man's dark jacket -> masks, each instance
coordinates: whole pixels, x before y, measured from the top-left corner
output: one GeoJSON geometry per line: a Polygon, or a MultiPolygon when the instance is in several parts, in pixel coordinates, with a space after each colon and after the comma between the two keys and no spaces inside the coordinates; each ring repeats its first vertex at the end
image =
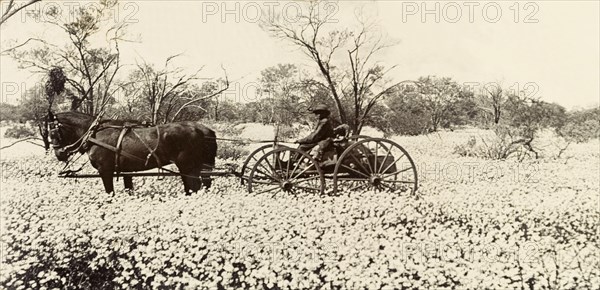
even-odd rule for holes
{"type": "Polygon", "coordinates": [[[297,141],[300,144],[315,144],[321,141],[326,139],[335,137],[334,132],[333,126],[331,120],[328,118],[323,118],[319,120],[314,131],[308,136],[297,141]]]}

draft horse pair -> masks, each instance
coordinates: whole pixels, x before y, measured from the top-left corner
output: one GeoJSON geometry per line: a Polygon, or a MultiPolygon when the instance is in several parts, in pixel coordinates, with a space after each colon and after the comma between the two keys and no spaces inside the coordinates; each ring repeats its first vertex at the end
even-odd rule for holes
{"type": "MultiPolygon", "coordinates": [[[[175,164],[178,168],[182,178],[186,195],[197,191],[203,186],[210,187],[212,182],[210,177],[199,177],[202,171],[209,171],[214,168],[217,151],[216,136],[214,131],[196,122],[179,122],[153,126],[149,126],[138,121],[132,120],[100,120],[96,117],[77,112],[65,112],[53,114],[49,111],[46,120],[46,129],[56,156],[59,161],[68,162],[71,155],[78,153],[87,153],[91,164],[99,173],[107,193],[114,192],[113,178],[117,172],[133,172],[159,168],[169,164],[175,164]]],[[[133,189],[132,176],[124,176],[124,183],[126,188],[133,189]]]]}

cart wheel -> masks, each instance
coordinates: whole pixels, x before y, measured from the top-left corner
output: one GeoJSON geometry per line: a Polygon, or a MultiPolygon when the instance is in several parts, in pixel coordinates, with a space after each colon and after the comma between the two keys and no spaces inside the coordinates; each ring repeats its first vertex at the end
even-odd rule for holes
{"type": "Polygon", "coordinates": [[[279,190],[296,195],[300,193],[323,194],[325,187],[325,181],[323,172],[316,161],[306,153],[294,148],[278,148],[266,153],[256,162],[251,171],[247,181],[247,186],[248,192],[263,193],[267,193],[271,192],[274,196],[279,190]]]}
{"type": "Polygon", "coordinates": [[[396,192],[413,194],[417,191],[418,181],[416,167],[412,159],[406,150],[393,141],[381,138],[369,138],[358,141],[347,148],[341,155],[334,169],[333,180],[334,185],[333,192],[335,194],[340,191],[385,190],[396,192]]]}
{"type": "Polygon", "coordinates": [[[349,140],[357,141],[365,139],[372,138],[372,137],[364,135],[353,135],[346,138],[349,140]]]}
{"type": "Polygon", "coordinates": [[[250,170],[251,170],[258,160],[261,157],[274,148],[287,147],[283,145],[278,145],[268,144],[260,147],[255,150],[248,156],[244,162],[240,172],[241,180],[241,184],[244,185],[246,180],[248,179],[250,170]]]}
{"type": "MultiPolygon", "coordinates": [[[[356,142],[367,139],[372,139],[376,137],[372,137],[365,135],[353,135],[349,137],[348,136],[348,140],[353,140],[351,141],[356,142]]],[[[381,146],[385,146],[385,144],[380,144],[381,146]]],[[[384,147],[384,149],[387,149],[387,147],[384,147]]]]}

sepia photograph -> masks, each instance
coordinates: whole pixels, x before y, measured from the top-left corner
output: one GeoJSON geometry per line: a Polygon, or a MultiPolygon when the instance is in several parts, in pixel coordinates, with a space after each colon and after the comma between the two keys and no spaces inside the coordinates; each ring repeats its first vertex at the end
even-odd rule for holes
{"type": "Polygon", "coordinates": [[[0,0],[0,289],[368,289],[600,289],[600,0],[512,1],[297,0],[293,1],[201,0],[0,0]]]}

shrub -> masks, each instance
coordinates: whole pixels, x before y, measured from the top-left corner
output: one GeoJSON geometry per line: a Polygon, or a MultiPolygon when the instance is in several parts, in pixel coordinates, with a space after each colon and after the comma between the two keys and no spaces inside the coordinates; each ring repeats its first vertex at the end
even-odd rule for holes
{"type": "Polygon", "coordinates": [[[470,137],[468,142],[466,144],[462,144],[455,146],[454,150],[454,154],[458,154],[460,156],[467,157],[478,156],[476,148],[477,142],[477,141],[475,137],[470,137]]]}
{"type": "Polygon", "coordinates": [[[218,143],[217,158],[221,159],[225,159],[236,160],[240,158],[249,154],[249,151],[244,148],[244,144],[239,142],[222,141],[218,143]]]}
{"type": "Polygon", "coordinates": [[[480,137],[478,141],[475,137],[471,137],[467,143],[459,145],[454,148],[454,153],[463,156],[471,156],[494,160],[504,160],[514,157],[521,162],[526,158],[534,157],[538,159],[539,155],[532,145],[534,137],[526,134],[528,128],[522,127],[516,127],[504,125],[498,125],[493,128],[494,135],[491,137],[480,137]]]}
{"type": "Polygon", "coordinates": [[[23,138],[32,137],[36,135],[36,132],[29,126],[22,124],[17,124],[8,128],[5,132],[4,137],[9,138],[13,138],[18,139],[23,138]]]}
{"type": "Polygon", "coordinates": [[[599,137],[600,133],[600,109],[596,108],[595,109],[570,112],[567,116],[562,124],[555,129],[555,134],[558,140],[553,144],[559,150],[555,158],[560,158],[562,155],[572,143],[583,143],[599,137]]]}
{"type": "Polygon", "coordinates": [[[0,121],[12,121],[14,122],[19,121],[20,117],[19,112],[19,107],[6,103],[0,102],[0,121]]]}
{"type": "Polygon", "coordinates": [[[289,140],[297,138],[302,130],[301,129],[300,127],[296,126],[297,127],[286,125],[281,125],[279,128],[278,137],[279,139],[284,140],[289,140]]]}

